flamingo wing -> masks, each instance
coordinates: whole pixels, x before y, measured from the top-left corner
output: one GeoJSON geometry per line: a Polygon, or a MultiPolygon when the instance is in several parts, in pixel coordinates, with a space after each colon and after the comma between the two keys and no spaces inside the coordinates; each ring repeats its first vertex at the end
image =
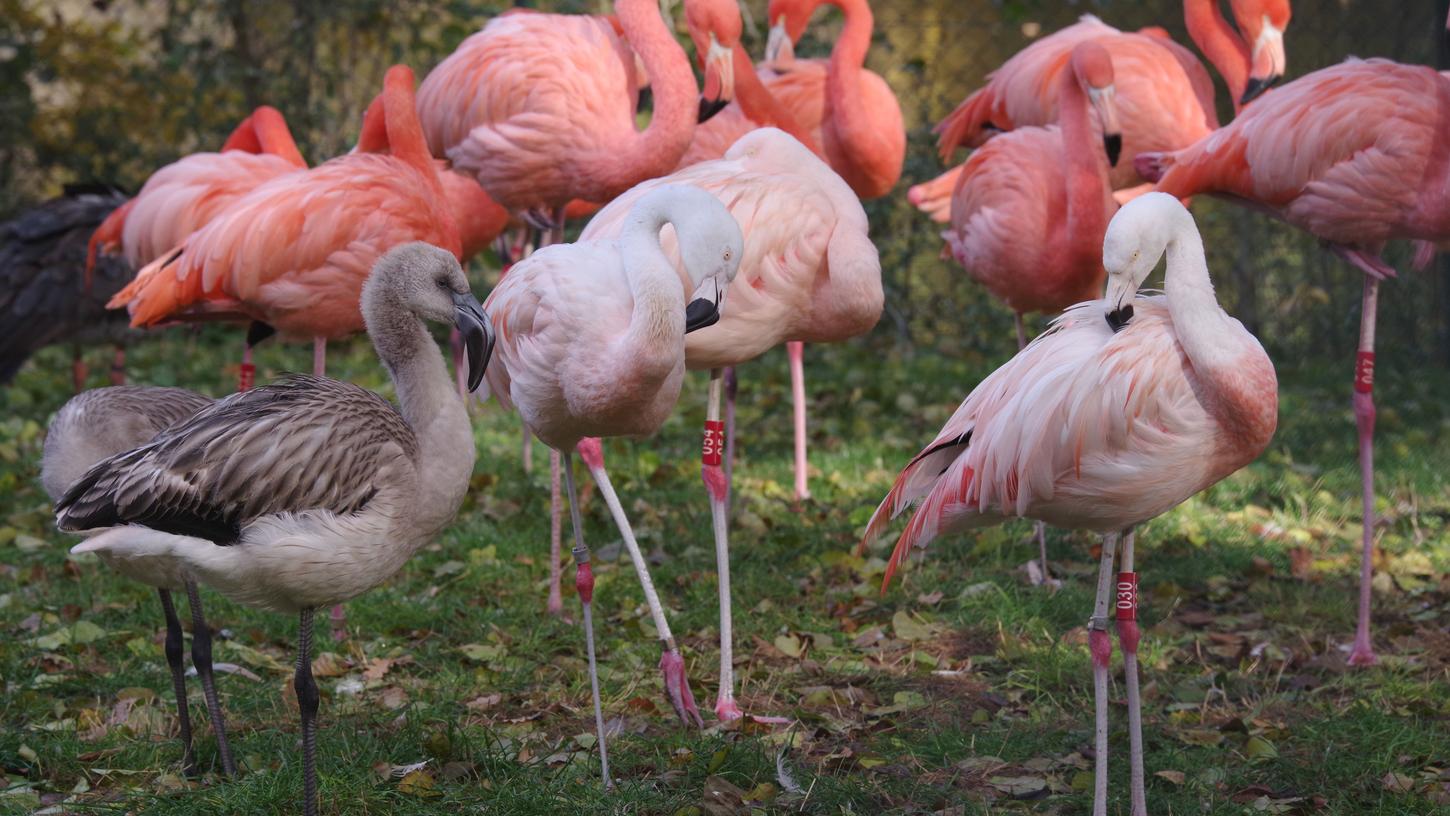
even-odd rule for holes
{"type": "Polygon", "coordinates": [[[1209,480],[1205,475],[1219,430],[1195,395],[1188,364],[1177,343],[1164,299],[1140,297],[1134,301],[1135,314],[1129,326],[1116,334],[1105,320],[1110,304],[1097,300],[1074,307],[1025,349],[975,388],[932,442],[907,465],[867,526],[867,542],[881,535],[890,518],[919,503],[894,550],[888,577],[913,546],[924,546],[940,534],[1022,516],[1043,519],[1055,525],[1101,529],[1105,519],[1120,518],[1125,507],[1147,519],[1181,501],[1186,480],[1192,494],[1209,480]]]}
{"type": "Polygon", "coordinates": [[[174,534],[196,536],[224,545],[237,542],[243,526],[264,515],[322,510],[341,515],[357,512],[376,496],[387,480],[383,474],[401,467],[411,467],[417,444],[412,430],[391,403],[367,389],[339,381],[300,375],[223,398],[140,447],[101,461],[80,478],[57,504],[57,522],[63,529],[85,530],[131,523],[174,534]]]}

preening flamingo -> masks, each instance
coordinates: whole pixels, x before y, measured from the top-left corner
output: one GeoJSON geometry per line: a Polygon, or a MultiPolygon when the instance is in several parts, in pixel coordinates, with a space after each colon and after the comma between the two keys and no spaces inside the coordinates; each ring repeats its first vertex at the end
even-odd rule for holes
{"type": "MultiPolygon", "coordinates": [[[[733,439],[733,428],[719,422],[721,368],[745,363],[785,341],[838,342],[868,332],[878,321],[883,305],[880,264],[860,201],[840,176],[799,142],[779,130],[765,127],[740,138],[721,159],[703,162],[640,185],[611,202],[586,227],[580,240],[600,240],[624,235],[633,221],[632,210],[656,191],[680,183],[707,190],[727,207],[745,235],[745,253],[718,323],[685,336],[684,356],[687,368],[712,370],[702,472],[709,496],[717,554],[720,598],[721,678],[716,713],[724,721],[742,716],[734,695],[727,523],[728,470],[722,470],[722,430],[733,439]]],[[[797,429],[797,491],[804,491],[804,390],[799,357],[792,357],[797,429]]],[[[674,234],[668,228],[660,238],[665,252],[679,268],[685,270],[674,234]]],[[[661,621],[664,613],[648,590],[652,610],[661,621]]],[[[647,581],[645,563],[632,551],[642,579],[647,581]]]]}
{"type": "Polygon", "coordinates": [[[605,471],[599,436],[651,436],[673,411],[685,372],[685,334],[719,319],[719,295],[728,289],[743,256],[741,230],[729,213],[713,196],[687,185],[665,185],[632,200],[625,225],[614,238],[545,247],[514,266],[485,302],[498,327],[498,362],[488,371],[488,390],[506,407],[513,406],[536,437],[562,455],[575,537],[576,582],[581,600],[603,776],[610,784],[592,628],[593,578],[582,530],[572,467],[572,452],[576,447],[599,487],[638,571],[664,649],[660,666],[672,705],[683,721],[701,723],[684,671],[684,664],[663,613],[627,519],[605,471]],[[684,279],[661,250],[661,232],[668,224],[680,239],[684,279]],[[710,299],[688,299],[704,287],[710,299]]]}
{"type": "Polygon", "coordinates": [[[455,324],[467,337],[471,387],[481,380],[492,347],[492,331],[452,250],[415,243],[393,249],[378,262],[364,286],[361,306],[376,352],[393,380],[401,408],[356,385],[320,377],[298,376],[226,397],[140,447],[103,460],[73,484],[55,508],[60,529],[95,533],[71,552],[96,552],[113,560],[148,559],[171,564],[239,603],[299,615],[299,653],[294,681],[302,722],[304,814],[317,814],[315,748],[319,692],[312,675],[310,650],[314,609],[354,598],[385,581],[453,519],[468,487],[475,456],[471,425],[424,321],[455,324]]]}
{"type": "Polygon", "coordinates": [[[425,77],[418,94],[419,113],[432,155],[451,160],[456,170],[473,175],[495,200],[512,212],[527,214],[536,225],[561,229],[560,209],[573,199],[605,202],[642,180],[668,172],[688,147],[699,111],[698,90],[687,57],[668,29],[654,0],[618,0],[616,12],[623,39],[606,18],[586,15],[512,14],[496,17],[466,40],[425,77]],[[635,53],[647,69],[655,100],[654,114],[644,132],[636,131],[633,112],[637,95],[635,53]]]}
{"type": "MultiPolygon", "coordinates": [[[[947,162],[957,146],[978,147],[995,134],[1022,126],[1050,124],[1058,120],[1058,84],[1052,79],[1066,67],[1074,45],[1092,39],[1109,50],[1115,65],[1125,154],[1130,160],[1141,152],[1175,150],[1192,144],[1218,126],[1211,77],[1192,54],[1159,32],[1122,32],[1087,14],[1079,22],[1031,44],[991,73],[984,87],[968,96],[937,128],[942,161],[947,162]]],[[[1225,80],[1236,111],[1280,78],[1284,69],[1283,33],[1290,19],[1289,0],[1232,0],[1231,7],[1240,32],[1234,30],[1219,11],[1219,0],[1183,0],[1185,20],[1191,38],[1225,80]]],[[[947,205],[941,197],[950,193],[961,167],[955,167],[934,181],[912,186],[907,199],[938,221],[947,221],[947,205]]],[[[1129,160],[1114,168],[1111,176],[1114,190],[1144,183],[1129,160]]]]}
{"type": "Polygon", "coordinates": [[[1353,60],[1308,74],[1274,92],[1271,104],[1252,105],[1235,121],[1199,143],[1178,152],[1138,156],[1140,172],[1157,181],[1157,189],[1180,197],[1213,192],[1249,204],[1312,234],[1365,274],[1359,342],[1354,375],[1353,403],[1359,438],[1363,502],[1363,536],[1357,630],[1348,661],[1357,666],[1376,662],[1370,630],[1370,615],[1374,514],[1373,502],[1374,348],[1379,281],[1397,274],[1379,255],[1390,239],[1416,240],[1415,268],[1427,267],[1436,250],[1450,248],[1450,98],[1450,78],[1430,68],[1381,60],[1353,60]]]}
{"type": "Polygon", "coordinates": [[[893,551],[882,590],[913,547],[924,547],[939,536],[1024,516],[1067,528],[1084,528],[1104,534],[1096,604],[1089,624],[1096,706],[1094,816],[1106,815],[1107,761],[1107,687],[1111,645],[1107,631],[1109,606],[1113,602],[1124,659],[1129,710],[1132,813],[1146,816],[1137,660],[1137,578],[1133,568],[1133,527],[1163,513],[1254,460],[1269,443],[1277,423],[1276,374],[1259,342],[1217,304],[1193,219],[1174,197],[1151,192],[1125,205],[1109,223],[1102,249],[1109,280],[1106,298],[1074,306],[1022,351],[973,390],[933,441],[906,466],[868,524],[866,542],[879,538],[892,517],[918,505],[893,551]],[[1166,252],[1168,259],[1163,296],[1139,296],[1137,290],[1166,252]],[[1122,545],[1120,572],[1113,574],[1114,549],[1122,545]]]}
{"type": "Polygon", "coordinates": [[[775,74],[766,84],[772,94],[815,136],[815,140],[823,149],[826,160],[863,200],[878,198],[890,193],[900,178],[905,155],[905,134],[900,105],[884,79],[863,67],[875,23],[868,0],[770,0],[767,16],[772,23],[766,53],[767,68],[775,74]],[[792,46],[800,39],[814,11],[823,4],[836,5],[844,14],[844,25],[828,59],[795,59],[792,46]]]}
{"type": "MultiPolygon", "coordinates": [[[[1095,299],[1102,291],[1102,238],[1116,206],[1109,184],[1109,165],[1117,162],[1121,141],[1115,91],[1115,63],[1103,46],[1090,38],[1072,48],[1068,69],[1057,74],[1060,127],[1023,127],[990,140],[968,158],[952,200],[950,227],[942,234],[952,255],[975,280],[1013,309],[1019,351],[1027,344],[1023,313],[1036,312],[1055,314],[1078,302],[1095,299]],[[1089,108],[1096,110],[1103,134],[1100,142],[1089,116],[1089,108]]],[[[1036,528],[1042,577],[1051,584],[1046,552],[1045,527],[1040,521],[1036,528]]]]}
{"type": "MultiPolygon", "coordinates": [[[[121,386],[87,390],[68,401],[56,414],[47,430],[41,467],[41,483],[52,502],[57,502],[92,466],[109,457],[143,445],[159,433],[214,403],[210,398],[181,388],[121,386]]],[[[206,622],[195,582],[174,559],[114,557],[102,554],[107,566],[129,578],[156,588],[166,621],[165,655],[171,675],[183,751],[182,772],[191,777],[197,770],[192,747],[192,728],[183,669],[183,629],[173,604],[172,591],[183,590],[187,594],[193,627],[192,660],[203,687],[206,704],[216,739],[223,772],[229,777],[236,774],[214,678],[211,654],[211,628],[206,622]]]]}
{"type": "Polygon", "coordinates": [[[29,357],[44,346],[62,343],[73,344],[72,379],[75,392],[84,390],[88,372],[81,352],[82,344],[115,343],[115,354],[110,374],[112,385],[124,383],[124,341],[131,332],[122,316],[105,310],[105,302],[132,278],[134,270],[123,257],[107,255],[99,258],[91,271],[91,286],[82,285],[89,239],[99,224],[129,198],[111,187],[68,187],[62,195],[41,203],[0,224],[0,311],[6,330],[0,333],[0,386],[9,382],[29,357]]]}

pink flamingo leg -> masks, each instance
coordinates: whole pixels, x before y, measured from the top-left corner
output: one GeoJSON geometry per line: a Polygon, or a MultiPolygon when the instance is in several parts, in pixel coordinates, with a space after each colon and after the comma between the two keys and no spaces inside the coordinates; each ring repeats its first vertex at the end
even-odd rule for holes
{"type": "MultiPolygon", "coordinates": [[[[613,785],[608,766],[606,739],[599,684],[592,616],[592,598],[594,583],[589,550],[584,540],[570,453],[566,451],[562,453],[563,468],[569,496],[571,517],[575,540],[573,552],[576,563],[576,585],[582,606],[588,665],[596,725],[597,740],[601,758],[601,771],[606,789],[611,789],[613,785]]],[[[559,458],[559,452],[555,451],[555,459],[559,458]]]]}
{"type": "Polygon", "coordinates": [[[561,485],[561,462],[559,452],[551,450],[550,459],[551,493],[550,583],[547,607],[550,614],[557,615],[562,614],[561,580],[562,568],[560,561],[562,530],[562,506],[560,501],[561,485]]]}
{"type": "MultiPolygon", "coordinates": [[[[1043,585],[1055,590],[1061,586],[1061,581],[1053,579],[1049,571],[1046,544],[1046,524],[1040,520],[1035,522],[1034,535],[1039,548],[1039,565],[1042,571],[1043,585]]],[[[1014,313],[1015,326],[1019,352],[1026,348],[1027,342],[1026,330],[1022,312],[1014,313]]]]}
{"type": "Polygon", "coordinates": [[[1110,534],[1104,537],[1094,614],[1089,623],[1089,641],[1092,660],[1095,702],[1095,730],[1094,734],[1095,770],[1093,816],[1106,816],[1108,775],[1108,674],[1111,655],[1111,641],[1108,633],[1109,605],[1112,598],[1115,576],[1113,570],[1114,552],[1119,534],[1110,534]]]}
{"type": "Polygon", "coordinates": [[[719,422],[722,371],[714,368],[711,372],[708,399],[705,438],[702,454],[702,475],[709,497],[716,548],[720,617],[720,667],[719,690],[715,710],[718,718],[723,721],[739,719],[743,714],[735,700],[734,691],[732,636],[727,517],[725,504],[728,493],[728,485],[721,464],[723,424],[719,422]]]}
{"type": "Polygon", "coordinates": [[[1354,387],[1353,404],[1358,432],[1363,503],[1361,573],[1356,634],[1348,662],[1356,666],[1367,666],[1377,663],[1371,636],[1371,600],[1373,569],[1374,526],[1373,435],[1376,413],[1373,397],[1374,347],[1379,279],[1366,274],[1363,294],[1360,341],[1358,349],[1354,387]]]}
{"type": "Polygon", "coordinates": [[[621,534],[626,549],[632,561],[655,626],[662,643],[662,656],[659,666],[670,703],[683,723],[703,728],[703,721],[691,691],[685,671],[685,665],[676,643],[648,569],[648,565],[637,543],[630,524],[604,467],[602,447],[599,439],[588,438],[581,441],[577,447],[580,458],[584,461],[597,485],[621,534]]]}
{"type": "Polygon", "coordinates": [[[74,393],[78,394],[85,390],[86,381],[88,373],[88,369],[83,357],[80,347],[77,346],[73,351],[72,373],[74,393]]]}
{"type": "Polygon", "coordinates": [[[725,427],[725,443],[723,467],[726,484],[726,506],[728,512],[732,497],[730,488],[733,484],[733,462],[735,455],[735,413],[738,384],[735,368],[731,366],[724,369],[725,427]]]}
{"type": "Polygon", "coordinates": [[[525,474],[530,474],[532,471],[532,436],[527,426],[521,427],[521,457],[523,469],[525,474]]]}
{"type": "Polygon", "coordinates": [[[1124,535],[1121,542],[1121,556],[1115,596],[1115,603],[1119,641],[1123,652],[1129,718],[1131,803],[1133,816],[1147,816],[1142,740],[1141,703],[1137,654],[1140,637],[1137,621],[1138,595],[1136,574],[1134,570],[1134,532],[1130,528],[1124,535]]]}
{"type": "Polygon", "coordinates": [[[803,368],[803,342],[791,341],[787,343],[792,388],[795,441],[795,498],[799,502],[810,498],[807,479],[806,399],[803,368]]]}

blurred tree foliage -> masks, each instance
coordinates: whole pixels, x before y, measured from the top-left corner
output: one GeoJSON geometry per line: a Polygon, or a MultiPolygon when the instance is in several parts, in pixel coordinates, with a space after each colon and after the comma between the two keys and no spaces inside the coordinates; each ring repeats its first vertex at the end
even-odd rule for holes
{"type": "MultiPolygon", "coordinates": [[[[422,74],[506,4],[503,0],[0,0],[0,215],[53,194],[66,182],[102,181],[136,189],[152,169],[190,151],[216,148],[238,120],[257,104],[270,103],[284,111],[305,154],[313,163],[347,150],[387,65],[405,61],[422,74]]],[[[889,305],[875,342],[901,342],[946,353],[1001,358],[1013,347],[1009,315],[940,255],[939,230],[904,203],[905,186],[940,173],[929,128],[1010,54],[1089,11],[1124,29],[1160,24],[1186,44],[1180,0],[873,0],[877,32],[868,64],[897,91],[910,135],[904,180],[896,195],[867,205],[882,258],[889,305]]],[[[1344,360],[1346,382],[1358,320],[1360,275],[1292,229],[1228,204],[1203,200],[1194,206],[1225,305],[1261,336],[1281,367],[1312,357],[1344,360]]],[[[1444,30],[1445,0],[1295,0],[1293,21],[1286,38],[1291,78],[1355,54],[1434,64],[1444,30]]],[[[1384,288],[1381,307],[1382,366],[1392,371],[1450,358],[1450,276],[1443,266],[1424,274],[1408,274],[1384,288]]],[[[828,8],[819,13],[799,53],[824,56],[840,29],[841,14],[828,8]]],[[[746,0],[747,44],[758,55],[765,39],[764,0],[746,0]]],[[[607,11],[605,0],[559,0],[535,4],[548,11],[607,11]]],[[[1400,269],[1409,269],[1406,248],[1396,246],[1389,257],[1400,269]]],[[[1220,117],[1231,115],[1225,91],[1219,87],[1220,117]]]]}

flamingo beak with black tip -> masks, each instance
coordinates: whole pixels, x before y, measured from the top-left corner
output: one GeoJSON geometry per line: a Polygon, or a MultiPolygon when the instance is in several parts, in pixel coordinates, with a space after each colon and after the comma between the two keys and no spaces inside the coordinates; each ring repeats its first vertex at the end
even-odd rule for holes
{"type": "Polygon", "coordinates": [[[1122,143],[1122,132],[1116,103],[1115,86],[1110,84],[1100,88],[1088,88],[1089,103],[1096,113],[1103,133],[1104,150],[1111,166],[1116,166],[1121,153],[1122,143]]]}
{"type": "Polygon", "coordinates": [[[455,325],[464,341],[468,365],[467,389],[471,392],[475,391],[482,381],[493,352],[495,341],[494,329],[489,318],[476,298],[469,292],[453,294],[455,309],[455,325]]]}
{"type": "Polygon", "coordinates": [[[706,298],[696,298],[687,305],[685,317],[685,333],[688,334],[694,331],[712,326],[720,320],[720,305],[723,299],[717,284],[714,300],[706,298]]]}
{"type": "Polygon", "coordinates": [[[781,15],[769,31],[764,60],[767,63],[774,63],[778,61],[788,61],[794,58],[793,44],[786,27],[785,16],[781,15]]]}
{"type": "Polygon", "coordinates": [[[701,96],[697,123],[703,123],[725,108],[734,97],[734,62],[732,50],[719,42],[712,31],[708,36],[708,48],[704,58],[705,74],[705,81],[701,96]]]}
{"type": "Polygon", "coordinates": [[[1278,82],[1282,77],[1286,68],[1286,57],[1283,39],[1283,31],[1272,24],[1266,18],[1251,51],[1251,70],[1245,90],[1240,101],[1240,105],[1246,105],[1278,82]]]}

